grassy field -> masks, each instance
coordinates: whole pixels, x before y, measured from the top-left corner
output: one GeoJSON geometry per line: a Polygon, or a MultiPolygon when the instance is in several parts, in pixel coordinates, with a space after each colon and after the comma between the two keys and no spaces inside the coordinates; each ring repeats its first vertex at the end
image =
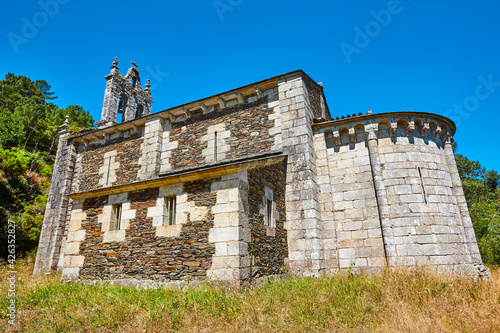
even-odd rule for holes
{"type": "Polygon", "coordinates": [[[347,273],[318,279],[285,277],[279,280],[265,282],[257,287],[238,290],[207,282],[197,286],[170,290],[165,289],[143,290],[106,284],[92,285],[62,282],[57,274],[40,277],[32,277],[33,259],[19,261],[17,268],[16,294],[18,298],[16,326],[10,325],[6,316],[9,303],[8,292],[8,267],[0,268],[0,290],[2,297],[0,327],[0,332],[169,332],[173,331],[190,332],[367,332],[500,332],[500,270],[492,270],[492,279],[478,283],[469,280],[434,274],[421,270],[410,272],[405,270],[387,271],[377,276],[351,276],[347,273]]]}

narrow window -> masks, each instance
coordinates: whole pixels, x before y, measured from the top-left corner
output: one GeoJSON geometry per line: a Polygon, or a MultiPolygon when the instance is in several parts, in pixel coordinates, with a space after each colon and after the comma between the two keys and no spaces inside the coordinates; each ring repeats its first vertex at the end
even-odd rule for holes
{"type": "Polygon", "coordinates": [[[272,227],[272,200],[268,199],[267,200],[267,218],[266,220],[267,224],[265,224],[269,227],[272,227]]]}
{"type": "Polygon", "coordinates": [[[121,113],[121,122],[124,122],[125,118],[125,113],[127,105],[128,98],[127,97],[125,94],[121,94],[119,97],[118,115],[119,114],[121,113]]]}
{"type": "Polygon", "coordinates": [[[215,131],[214,134],[214,161],[217,161],[217,131],[215,131]]]}
{"type": "Polygon", "coordinates": [[[106,185],[108,185],[110,173],[111,165],[111,157],[109,157],[108,160],[108,164],[106,178],[106,185]]]}
{"type": "Polygon", "coordinates": [[[425,204],[427,204],[427,201],[425,189],[423,181],[423,179],[420,167],[418,167],[418,169],[420,180],[421,185],[422,189],[423,196],[425,204]]]}
{"type": "Polygon", "coordinates": [[[136,108],[136,113],[135,118],[138,118],[142,116],[143,112],[143,105],[138,104],[136,108]]]}
{"type": "Polygon", "coordinates": [[[166,225],[175,225],[176,205],[176,195],[172,195],[170,196],[165,197],[166,207],[166,225]]]}
{"type": "Polygon", "coordinates": [[[112,229],[110,230],[120,230],[121,217],[122,209],[122,204],[120,203],[116,204],[113,204],[112,208],[113,210],[113,212],[111,224],[112,229]]]}

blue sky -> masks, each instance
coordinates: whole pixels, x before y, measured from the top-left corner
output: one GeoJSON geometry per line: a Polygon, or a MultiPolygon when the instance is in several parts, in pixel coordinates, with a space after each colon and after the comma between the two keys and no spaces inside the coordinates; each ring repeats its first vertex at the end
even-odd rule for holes
{"type": "Polygon", "coordinates": [[[9,72],[47,81],[59,98],[54,102],[62,107],[73,104],[81,105],[99,121],[105,85],[105,77],[115,56],[119,57],[119,67],[123,74],[136,60],[144,84],[146,78],[151,78],[154,112],[297,69],[302,69],[318,82],[322,82],[333,117],[365,111],[370,108],[376,113],[403,110],[412,110],[436,113],[454,119],[458,128],[455,138],[459,145],[458,153],[479,161],[487,168],[500,171],[500,151],[497,147],[497,126],[500,120],[500,0],[473,0],[307,1],[232,0],[182,1],[114,1],[42,0],[5,2],[0,15],[0,76],[9,72]]]}

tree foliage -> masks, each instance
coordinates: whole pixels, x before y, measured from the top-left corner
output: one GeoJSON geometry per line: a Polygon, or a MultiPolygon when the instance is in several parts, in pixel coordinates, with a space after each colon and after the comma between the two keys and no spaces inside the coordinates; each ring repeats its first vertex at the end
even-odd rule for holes
{"type": "Polygon", "coordinates": [[[461,155],[455,155],[455,157],[459,174],[462,179],[468,178],[473,179],[480,178],[485,174],[485,170],[478,161],[471,161],[465,157],[461,155]]]}
{"type": "Polygon", "coordinates": [[[10,177],[20,176],[25,174],[28,170],[28,165],[30,161],[28,153],[21,149],[17,148],[11,150],[0,150],[1,169],[10,177]]]}
{"type": "Polygon", "coordinates": [[[464,192],[466,198],[477,239],[480,252],[484,262],[493,265],[500,265],[500,196],[499,181],[500,175],[494,170],[485,170],[478,161],[472,161],[461,155],[456,155],[457,166],[461,179],[464,192]]]}
{"type": "Polygon", "coordinates": [[[497,172],[493,170],[489,170],[483,175],[483,179],[486,185],[489,186],[490,189],[494,190],[498,188],[500,183],[499,182],[500,176],[497,172]]]}
{"type": "Polygon", "coordinates": [[[9,72],[4,80],[0,81],[0,119],[3,125],[0,131],[0,148],[8,148],[22,146],[26,150],[34,152],[44,152],[51,155],[57,146],[57,142],[59,134],[59,127],[64,121],[66,116],[69,116],[70,127],[77,129],[89,128],[94,126],[94,119],[81,106],[71,105],[65,108],[60,108],[51,101],[57,98],[50,90],[51,86],[44,80],[33,81],[25,76],[17,76],[9,72]]]}
{"type": "MultiPolygon", "coordinates": [[[[59,136],[60,127],[68,115],[71,131],[78,131],[84,128],[94,127],[94,121],[90,114],[81,107],[76,105],[71,105],[65,108],[58,107],[53,101],[56,97],[49,84],[43,80],[34,81],[24,76],[17,76],[9,72],[0,83],[0,241],[4,241],[7,223],[8,219],[15,220],[17,229],[16,233],[18,252],[29,251],[37,246],[42,223],[53,164],[59,136]]],[[[1,252],[8,247],[0,243],[0,255],[5,255],[1,252]]]]}
{"type": "Polygon", "coordinates": [[[18,111],[11,112],[7,109],[2,107],[0,110],[0,147],[13,147],[18,146],[25,140],[24,133],[24,126],[22,121],[21,116],[18,111]]]}

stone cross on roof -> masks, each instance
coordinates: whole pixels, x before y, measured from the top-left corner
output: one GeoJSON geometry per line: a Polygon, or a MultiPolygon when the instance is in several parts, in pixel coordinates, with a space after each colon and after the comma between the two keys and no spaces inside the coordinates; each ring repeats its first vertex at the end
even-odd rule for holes
{"type": "Polygon", "coordinates": [[[138,64],[137,66],[136,62],[133,61],[131,62],[134,67],[137,68],[138,68],[138,64]]]}

